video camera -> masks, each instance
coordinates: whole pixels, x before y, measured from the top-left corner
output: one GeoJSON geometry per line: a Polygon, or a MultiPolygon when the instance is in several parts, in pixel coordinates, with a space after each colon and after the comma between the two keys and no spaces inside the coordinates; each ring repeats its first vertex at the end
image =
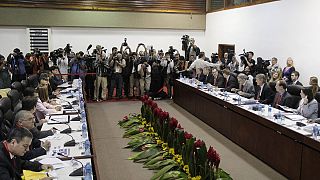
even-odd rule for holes
{"type": "Polygon", "coordinates": [[[186,51],[189,45],[189,35],[183,35],[181,39],[182,41],[182,50],[185,51],[186,51]]]}
{"type": "Polygon", "coordinates": [[[70,54],[72,50],[71,51],[72,46],[68,43],[64,49],[64,51],[68,54],[70,54]]]}
{"type": "Polygon", "coordinates": [[[128,46],[127,42],[127,38],[124,38],[124,43],[121,44],[124,46],[128,46]]]}
{"type": "Polygon", "coordinates": [[[170,58],[173,59],[174,57],[174,52],[178,51],[175,49],[173,49],[173,46],[169,46],[168,54],[169,53],[170,54],[170,58]]]}
{"type": "Polygon", "coordinates": [[[63,56],[63,52],[65,51],[61,48],[54,50],[51,52],[50,51],[50,55],[49,57],[51,61],[52,61],[54,65],[57,65],[57,61],[59,57],[62,58],[63,56]]]}
{"type": "Polygon", "coordinates": [[[270,61],[272,60],[265,60],[260,57],[258,57],[257,60],[256,70],[257,74],[267,74],[268,72],[268,71],[267,67],[271,64],[270,61]]]}
{"type": "Polygon", "coordinates": [[[244,50],[246,49],[243,49],[243,54],[239,54],[241,62],[244,63],[245,62],[249,55],[249,53],[244,50]]]}
{"type": "Polygon", "coordinates": [[[218,54],[219,53],[212,53],[211,56],[211,62],[213,63],[217,63],[219,59],[218,54]]]}

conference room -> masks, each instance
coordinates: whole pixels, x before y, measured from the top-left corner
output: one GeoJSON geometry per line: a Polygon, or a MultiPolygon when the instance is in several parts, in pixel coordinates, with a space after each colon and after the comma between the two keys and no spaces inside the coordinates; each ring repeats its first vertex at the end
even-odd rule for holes
{"type": "Polygon", "coordinates": [[[0,154],[0,179],[116,179],[192,179],[318,179],[317,171],[320,160],[319,128],[320,120],[320,102],[318,61],[316,60],[319,38],[316,34],[320,26],[317,22],[319,2],[314,0],[305,1],[293,0],[200,0],[116,1],[106,0],[92,1],[72,0],[68,1],[38,0],[24,1],[0,1],[0,154]]]}

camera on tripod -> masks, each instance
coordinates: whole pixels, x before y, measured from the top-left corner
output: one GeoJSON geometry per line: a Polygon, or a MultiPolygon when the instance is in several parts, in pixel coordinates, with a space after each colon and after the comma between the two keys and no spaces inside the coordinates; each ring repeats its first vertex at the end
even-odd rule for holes
{"type": "Polygon", "coordinates": [[[243,50],[243,54],[239,54],[241,62],[244,63],[245,63],[246,59],[248,59],[249,53],[250,52],[246,52],[244,48],[243,50]]]}
{"type": "Polygon", "coordinates": [[[257,60],[256,70],[257,74],[267,74],[268,72],[268,71],[267,67],[271,64],[270,61],[272,60],[265,60],[260,57],[258,57],[257,60]]]}

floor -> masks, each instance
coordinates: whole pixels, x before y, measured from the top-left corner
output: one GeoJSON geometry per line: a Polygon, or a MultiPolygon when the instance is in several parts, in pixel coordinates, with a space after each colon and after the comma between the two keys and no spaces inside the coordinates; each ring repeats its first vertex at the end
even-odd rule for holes
{"type": "MultiPolygon", "coordinates": [[[[121,137],[124,131],[117,126],[117,122],[130,113],[139,113],[141,105],[141,102],[137,101],[124,101],[118,102],[114,102],[88,103],[88,113],[92,130],[92,139],[96,151],[98,171],[101,180],[146,180],[151,178],[153,174],[152,171],[142,168],[142,164],[135,163],[126,159],[132,154],[130,150],[124,148],[128,140],[121,137]]],[[[208,147],[211,145],[220,153],[221,159],[220,167],[230,174],[235,180],[281,180],[286,178],[256,158],[217,132],[197,118],[192,115],[177,105],[171,100],[162,100],[157,102],[159,107],[169,112],[170,116],[176,118],[185,130],[197,137],[205,141],[208,147]]]]}

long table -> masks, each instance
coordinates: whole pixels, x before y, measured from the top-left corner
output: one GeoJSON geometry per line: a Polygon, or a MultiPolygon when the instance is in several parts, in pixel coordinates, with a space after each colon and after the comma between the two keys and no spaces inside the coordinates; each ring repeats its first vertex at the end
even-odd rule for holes
{"type": "Polygon", "coordinates": [[[262,116],[230,103],[189,85],[181,80],[175,80],[174,85],[174,102],[219,132],[232,141],[264,162],[285,176],[290,179],[304,179],[308,180],[319,179],[318,171],[320,167],[320,142],[304,135],[284,126],[269,120],[262,116]]]}

